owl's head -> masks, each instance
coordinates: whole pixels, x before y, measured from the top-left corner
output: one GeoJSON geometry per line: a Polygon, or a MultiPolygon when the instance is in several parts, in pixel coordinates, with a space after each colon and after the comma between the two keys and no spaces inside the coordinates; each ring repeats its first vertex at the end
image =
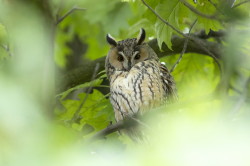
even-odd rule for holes
{"type": "Polygon", "coordinates": [[[106,37],[107,41],[110,45],[111,47],[109,52],[106,58],[106,70],[127,71],[128,71],[136,64],[143,61],[154,58],[157,58],[157,56],[151,48],[145,43],[144,42],[146,35],[145,31],[142,27],[137,38],[126,39],[121,41],[116,41],[109,33],[106,37]]]}

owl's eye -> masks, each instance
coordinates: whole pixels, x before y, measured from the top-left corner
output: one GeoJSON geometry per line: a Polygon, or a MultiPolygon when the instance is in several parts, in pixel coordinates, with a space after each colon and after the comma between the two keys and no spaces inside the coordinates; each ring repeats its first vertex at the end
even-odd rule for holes
{"type": "Polygon", "coordinates": [[[136,55],[134,58],[136,60],[140,59],[140,54],[139,53],[137,54],[136,55]]]}
{"type": "Polygon", "coordinates": [[[124,61],[124,59],[122,55],[118,55],[117,61],[118,60],[120,62],[124,61]]]}

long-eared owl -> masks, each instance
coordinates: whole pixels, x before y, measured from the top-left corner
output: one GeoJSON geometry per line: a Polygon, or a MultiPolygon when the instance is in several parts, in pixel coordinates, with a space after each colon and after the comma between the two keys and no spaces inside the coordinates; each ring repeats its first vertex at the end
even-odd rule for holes
{"type": "Polygon", "coordinates": [[[144,42],[146,36],[145,31],[142,27],[137,38],[126,39],[121,41],[116,41],[112,36],[108,34],[106,38],[111,47],[106,58],[106,62],[105,66],[107,75],[110,82],[110,100],[114,110],[115,116],[116,121],[120,121],[127,117],[138,113],[140,114],[151,109],[161,105],[161,104],[172,101],[177,100],[177,95],[174,80],[170,73],[164,64],[160,62],[158,57],[151,47],[144,42]]]}

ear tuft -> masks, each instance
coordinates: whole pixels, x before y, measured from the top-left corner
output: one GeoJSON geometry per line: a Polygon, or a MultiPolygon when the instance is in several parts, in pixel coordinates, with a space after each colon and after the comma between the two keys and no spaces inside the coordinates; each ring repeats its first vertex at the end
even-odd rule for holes
{"type": "Polygon", "coordinates": [[[109,34],[107,34],[106,37],[107,42],[112,46],[116,47],[117,45],[117,43],[115,39],[109,34]]]}
{"type": "Polygon", "coordinates": [[[140,32],[137,38],[137,45],[141,45],[145,39],[146,35],[145,31],[142,27],[140,30],[140,32]]]}

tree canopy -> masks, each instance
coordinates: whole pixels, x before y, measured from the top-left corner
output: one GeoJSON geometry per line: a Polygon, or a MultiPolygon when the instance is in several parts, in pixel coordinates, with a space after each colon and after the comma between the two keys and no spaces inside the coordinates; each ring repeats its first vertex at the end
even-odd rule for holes
{"type": "Polygon", "coordinates": [[[70,1],[58,0],[0,0],[0,165],[145,165],[230,165],[243,165],[249,162],[249,150],[250,82],[250,0],[74,0],[70,1]],[[122,122],[115,123],[113,109],[109,101],[109,84],[104,69],[105,57],[109,49],[105,36],[109,33],[118,40],[136,37],[141,27],[146,30],[146,41],[171,71],[177,85],[179,102],[157,108],[137,119],[128,119],[122,122]],[[145,133],[148,139],[147,143],[135,143],[126,136],[119,134],[119,130],[138,124],[146,126],[145,133]]]}

